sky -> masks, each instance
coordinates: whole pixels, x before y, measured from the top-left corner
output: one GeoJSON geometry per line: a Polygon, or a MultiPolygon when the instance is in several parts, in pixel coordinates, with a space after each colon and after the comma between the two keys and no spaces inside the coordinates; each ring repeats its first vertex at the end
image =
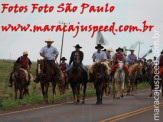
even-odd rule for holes
{"type": "MultiPolygon", "coordinates": [[[[56,25],[63,21],[64,22],[76,25],[78,21],[82,24],[87,25],[91,24],[96,25],[111,25],[115,20],[116,24],[132,25],[136,25],[141,26],[143,21],[146,20],[148,25],[154,25],[153,31],[149,32],[131,32],[133,33],[124,32],[118,33],[114,35],[110,32],[102,32],[103,36],[108,42],[108,44],[103,46],[106,48],[111,48],[114,50],[119,47],[127,46],[128,49],[130,45],[138,41],[144,42],[140,47],[140,57],[151,48],[149,47],[154,44],[154,39],[152,38],[154,34],[154,30],[159,31],[160,35],[159,39],[160,41],[159,46],[161,52],[163,45],[162,37],[163,29],[163,17],[162,13],[163,9],[163,0],[18,0],[1,0],[0,4],[4,3],[8,3],[11,5],[19,4],[18,5],[29,5],[29,12],[23,13],[7,13],[9,12],[0,13],[0,26],[9,24],[10,23],[14,25],[19,24],[43,25],[47,24],[52,25],[52,24],[56,25]],[[36,12],[32,14],[30,12],[32,3],[38,3],[41,5],[46,5],[44,4],[52,5],[56,7],[62,3],[67,3],[69,2],[80,7],[75,13],[57,13],[55,8],[54,12],[50,13],[38,13],[36,12]],[[111,5],[115,6],[115,10],[111,13],[89,13],[87,9],[83,14],[79,14],[81,10],[80,6],[82,3],[86,3],[97,6],[97,5],[104,6],[108,1],[110,6],[111,5]]],[[[60,53],[60,49],[61,51],[62,32],[38,32],[34,33],[30,32],[2,32],[0,29],[0,59],[16,59],[22,55],[23,51],[27,50],[29,53],[29,58],[33,61],[43,58],[39,54],[40,49],[46,45],[45,40],[50,39],[54,40],[53,46],[57,48],[60,53]]],[[[72,50],[73,52],[75,44],[79,44],[83,47],[82,50],[84,53],[84,57],[83,64],[92,64],[92,55],[95,51],[96,39],[96,32],[93,38],[90,37],[92,33],[86,32],[79,32],[76,38],[72,38],[75,32],[65,32],[64,37],[63,54],[61,55],[65,57],[69,60],[72,50]]],[[[152,58],[154,54],[150,54],[147,58],[152,58]]],[[[135,51],[136,56],[138,53],[138,46],[135,51]]],[[[0,7],[0,11],[2,11],[2,7],[0,7]]]]}

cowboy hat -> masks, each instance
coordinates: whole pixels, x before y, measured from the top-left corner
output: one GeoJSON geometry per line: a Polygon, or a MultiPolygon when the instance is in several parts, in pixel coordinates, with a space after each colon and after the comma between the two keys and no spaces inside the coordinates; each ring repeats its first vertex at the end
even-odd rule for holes
{"type": "Polygon", "coordinates": [[[64,57],[63,57],[59,60],[68,60],[64,57]]]}
{"type": "Polygon", "coordinates": [[[151,61],[152,63],[152,59],[148,59],[147,61],[151,61]]]}
{"type": "Polygon", "coordinates": [[[104,47],[100,44],[99,44],[94,48],[96,49],[100,48],[103,49],[104,47]]]}
{"type": "Polygon", "coordinates": [[[29,52],[25,51],[24,50],[23,55],[28,55],[28,53],[29,52]]]}
{"type": "Polygon", "coordinates": [[[119,47],[120,48],[116,49],[116,51],[117,53],[119,49],[120,50],[123,52],[123,49],[119,47]]]}
{"type": "Polygon", "coordinates": [[[83,48],[78,44],[75,46],[73,47],[77,48],[83,48]]]}
{"type": "Polygon", "coordinates": [[[114,52],[110,49],[106,49],[107,52],[114,52]]]}
{"type": "Polygon", "coordinates": [[[44,41],[47,43],[48,42],[54,43],[52,42],[55,42],[51,39],[49,39],[44,41]]]}
{"type": "Polygon", "coordinates": [[[133,48],[131,48],[130,51],[135,51],[135,49],[133,48]]]}

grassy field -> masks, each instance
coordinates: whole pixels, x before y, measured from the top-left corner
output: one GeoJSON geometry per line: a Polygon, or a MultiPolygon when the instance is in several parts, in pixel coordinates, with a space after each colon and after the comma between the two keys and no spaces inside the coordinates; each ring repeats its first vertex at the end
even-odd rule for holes
{"type": "MultiPolygon", "coordinates": [[[[43,103],[43,98],[41,93],[41,89],[39,84],[35,84],[34,82],[31,82],[30,89],[30,94],[29,96],[25,96],[23,100],[14,100],[14,88],[9,88],[8,86],[9,76],[12,71],[13,66],[14,62],[15,61],[4,60],[0,60],[0,108],[1,110],[5,110],[16,107],[20,105],[29,105],[43,103]]],[[[55,100],[71,99],[72,98],[72,94],[71,89],[67,90],[65,95],[59,95],[59,93],[57,90],[57,96],[56,94],[55,100]]],[[[95,95],[95,91],[92,84],[88,83],[87,90],[86,96],[91,96],[95,95]]],[[[31,70],[31,72],[35,79],[36,62],[33,62],[31,70]]],[[[142,83],[138,85],[138,88],[144,88],[149,87],[149,84],[147,83],[142,83]]],[[[52,93],[51,87],[50,86],[49,93],[49,100],[50,100],[52,96],[51,92],[52,93]]],[[[82,96],[82,93],[81,94],[82,96]]]]}

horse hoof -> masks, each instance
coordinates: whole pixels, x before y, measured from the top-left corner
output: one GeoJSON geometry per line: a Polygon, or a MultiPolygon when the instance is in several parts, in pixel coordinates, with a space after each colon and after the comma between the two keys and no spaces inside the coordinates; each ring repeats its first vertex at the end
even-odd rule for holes
{"type": "Polygon", "coordinates": [[[124,97],[124,95],[121,95],[121,97],[124,97]]]}
{"type": "Polygon", "coordinates": [[[85,104],[85,101],[82,101],[82,104],[85,104]]]}
{"type": "Polygon", "coordinates": [[[77,100],[77,103],[81,102],[79,101],[81,100],[77,100]]]}
{"type": "Polygon", "coordinates": [[[117,97],[117,99],[120,99],[120,97],[117,97]]]}

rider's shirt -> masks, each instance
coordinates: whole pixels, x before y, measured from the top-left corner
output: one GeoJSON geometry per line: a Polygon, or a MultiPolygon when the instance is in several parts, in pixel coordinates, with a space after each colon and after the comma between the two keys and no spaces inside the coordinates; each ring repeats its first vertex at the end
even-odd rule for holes
{"type": "Polygon", "coordinates": [[[108,59],[107,58],[106,53],[102,51],[98,52],[98,51],[94,53],[92,57],[92,59],[96,61],[96,62],[100,62],[100,61],[108,59]]]}
{"type": "Polygon", "coordinates": [[[20,67],[26,70],[27,70],[32,63],[31,63],[30,59],[23,56],[22,56],[18,58],[16,62],[17,63],[21,66],[20,67]]]}
{"type": "Polygon", "coordinates": [[[126,59],[124,55],[122,54],[117,53],[113,56],[112,60],[114,63],[115,64],[119,63],[118,62],[118,60],[121,61],[126,61],[126,59]]]}
{"type": "Polygon", "coordinates": [[[72,61],[73,63],[74,57],[75,55],[79,55],[80,57],[80,63],[82,63],[84,57],[84,53],[82,51],[76,52],[77,51],[73,51],[71,54],[69,65],[71,65],[72,61]]]}
{"type": "Polygon", "coordinates": [[[49,60],[53,60],[56,55],[60,53],[58,51],[55,47],[51,46],[49,47],[47,46],[46,46],[42,48],[40,52],[41,53],[42,53],[49,58],[47,59],[49,60]]]}
{"type": "Polygon", "coordinates": [[[131,65],[135,64],[138,60],[137,61],[137,56],[134,54],[129,54],[127,60],[129,65],[131,65]]]}
{"type": "Polygon", "coordinates": [[[68,69],[68,64],[66,63],[61,63],[59,66],[62,71],[66,71],[64,70],[68,69]]]}

